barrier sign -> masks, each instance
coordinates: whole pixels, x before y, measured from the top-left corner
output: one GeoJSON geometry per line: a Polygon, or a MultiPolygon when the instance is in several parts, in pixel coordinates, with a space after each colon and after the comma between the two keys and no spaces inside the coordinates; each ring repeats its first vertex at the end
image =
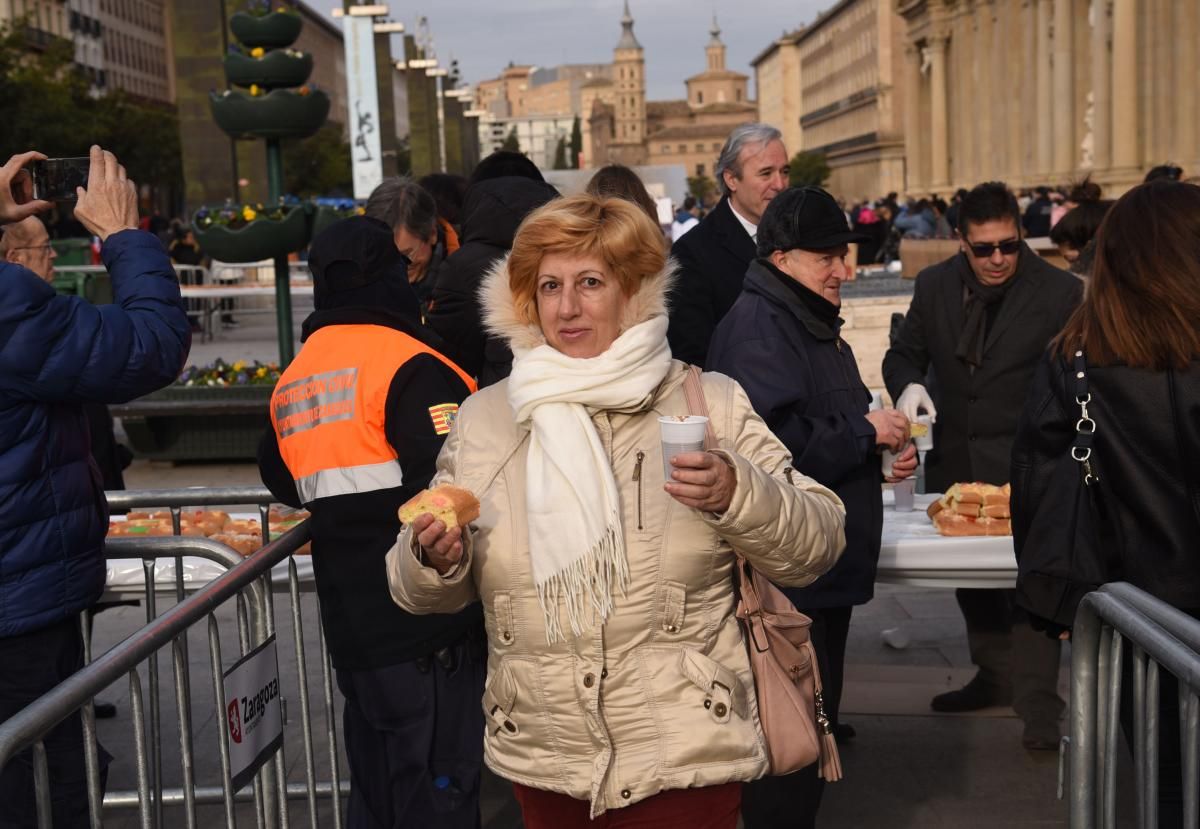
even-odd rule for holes
{"type": "Polygon", "coordinates": [[[234,791],[239,790],[252,780],[257,771],[282,744],[282,721],[276,641],[272,635],[268,640],[234,664],[223,676],[226,705],[226,726],[229,739],[230,771],[234,791]]]}

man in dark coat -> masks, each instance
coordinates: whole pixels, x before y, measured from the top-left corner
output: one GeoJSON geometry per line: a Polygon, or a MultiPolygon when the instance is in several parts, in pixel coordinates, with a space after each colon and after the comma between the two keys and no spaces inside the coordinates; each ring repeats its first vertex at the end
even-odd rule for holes
{"type": "Polygon", "coordinates": [[[442,263],[434,289],[432,307],[425,321],[444,341],[447,355],[469,374],[478,378],[480,388],[502,380],[510,372],[512,355],[504,341],[489,336],[484,328],[478,292],[483,276],[510,250],[517,228],[530,212],[558,196],[557,189],[544,181],[533,163],[518,154],[498,152],[481,162],[474,175],[465,199],[461,247],[442,263]],[[516,154],[520,161],[499,158],[516,154]]]}
{"type": "MultiPolygon", "coordinates": [[[[178,283],[163,245],[151,234],[138,230],[137,190],[113,155],[92,147],[88,188],[79,196],[74,215],[102,242],[101,255],[112,280],[114,303],[96,307],[81,297],[63,296],[27,267],[0,262],[0,466],[0,671],[0,722],[7,720],[83,666],[83,645],[79,615],[100,599],[106,575],[103,547],[108,518],[100,474],[91,458],[85,404],[123,402],[164,387],[174,381],[188,354],[190,331],[178,283]]],[[[76,711],[45,735],[52,814],[42,816],[54,827],[90,826],[81,716],[76,711]]],[[[25,751],[0,770],[0,826],[35,826],[33,751],[25,751]]],[[[8,224],[50,207],[46,202],[14,205],[12,185],[23,165],[41,154],[27,153],[14,157],[0,169],[0,222],[8,224]]],[[[110,757],[101,749],[103,768],[110,757]]]]}
{"type": "Polygon", "coordinates": [[[670,296],[669,341],[674,358],[700,366],[705,365],[710,341],[715,328],[739,296],[747,269],[754,257],[757,226],[769,202],[788,185],[789,161],[780,131],[766,124],[754,123],[739,126],[730,135],[722,149],[715,171],[723,199],[701,222],[673,244],[672,254],[679,266],[678,276],[670,296]]]}
{"type": "MultiPolygon", "coordinates": [[[[1002,183],[980,184],[963,199],[960,209],[960,253],[919,273],[911,305],[897,339],[883,360],[884,381],[898,408],[911,418],[922,408],[938,416],[933,429],[934,447],[927,456],[926,480],[929,491],[945,491],[952,483],[979,481],[999,485],[1009,483],[1012,446],[1025,395],[1041,355],[1082,298],[1082,282],[1045,262],[1021,240],[1019,208],[1014,197],[1002,183]],[[936,377],[936,406],[925,387],[929,370],[936,377]]],[[[965,688],[935,696],[931,706],[938,711],[966,711],[1011,702],[1025,722],[1024,744],[1030,748],[1057,749],[1060,718],[1064,705],[1057,693],[1059,645],[1033,631],[1015,606],[1014,591],[1005,589],[955,591],[966,622],[972,659],[980,670],[965,688]]]]}
{"type": "MultiPolygon", "coordinates": [[[[797,607],[814,621],[811,630],[821,672],[827,714],[836,726],[841,693],[845,650],[853,605],[866,603],[872,598],[882,530],[880,448],[902,453],[893,463],[891,482],[910,476],[917,467],[916,450],[909,442],[908,419],[895,409],[868,411],[871,395],[862,381],[851,347],[840,338],[840,284],[851,275],[845,260],[849,243],[863,238],[848,228],[846,218],[832,196],[817,187],[787,189],[770,203],[758,228],[757,259],[750,264],[741,295],[717,327],[710,346],[707,368],[729,375],[741,384],[758,414],[790,450],[796,470],[833,489],[846,506],[846,549],[834,568],[809,587],[785,591],[797,607]]],[[[765,778],[747,786],[743,798],[743,817],[748,828],[813,826],[824,785],[813,766],[791,775],[765,778]]]]}

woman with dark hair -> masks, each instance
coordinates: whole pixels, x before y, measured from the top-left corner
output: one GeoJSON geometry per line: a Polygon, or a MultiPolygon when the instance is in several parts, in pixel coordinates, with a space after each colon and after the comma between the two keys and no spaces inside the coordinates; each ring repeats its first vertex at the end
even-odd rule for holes
{"type": "Polygon", "coordinates": [[[1094,255],[1094,247],[1090,245],[1100,226],[1112,205],[1111,201],[1103,200],[1101,187],[1086,177],[1070,189],[1064,203],[1067,210],[1053,225],[1050,232],[1050,240],[1057,245],[1071,272],[1081,276],[1090,276],[1094,255]]]}
{"type": "Polygon", "coordinates": [[[640,177],[631,168],[617,164],[610,164],[598,170],[588,183],[585,189],[588,194],[599,197],[613,197],[622,198],[635,204],[643,210],[655,224],[659,224],[656,203],[647,191],[640,177]]]}
{"type": "MultiPolygon", "coordinates": [[[[1047,353],[1030,390],[1013,449],[1012,476],[1013,529],[1019,566],[1018,602],[1053,635],[1066,638],[1080,598],[1103,582],[1126,581],[1200,619],[1200,506],[1200,271],[1200,187],[1165,179],[1136,187],[1115,203],[1098,231],[1093,273],[1084,300],[1047,353]],[[1072,450],[1081,411],[1075,388],[1082,379],[1090,396],[1086,414],[1095,422],[1089,464],[1105,506],[1106,527],[1096,532],[1098,550],[1064,561],[1064,550],[1072,550],[1072,521],[1052,505],[1063,503],[1054,490],[1063,480],[1052,473],[1072,450]]],[[[1179,731],[1179,704],[1175,682],[1162,682],[1159,718],[1159,827],[1182,825],[1182,788],[1179,731]]],[[[1133,713],[1130,693],[1122,699],[1122,724],[1131,742],[1133,713]]],[[[1133,687],[1128,672],[1123,687],[1133,687]]]]}

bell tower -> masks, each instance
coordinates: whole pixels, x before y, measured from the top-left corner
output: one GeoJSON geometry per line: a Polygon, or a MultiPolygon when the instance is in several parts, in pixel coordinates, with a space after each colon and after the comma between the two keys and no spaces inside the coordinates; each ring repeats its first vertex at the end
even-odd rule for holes
{"type": "MultiPolygon", "coordinates": [[[[626,0],[622,20],[622,35],[614,50],[613,70],[616,93],[613,145],[644,145],[646,124],[645,66],[643,49],[633,33],[634,20],[626,0]]],[[[623,163],[639,163],[632,159],[623,163]]]]}

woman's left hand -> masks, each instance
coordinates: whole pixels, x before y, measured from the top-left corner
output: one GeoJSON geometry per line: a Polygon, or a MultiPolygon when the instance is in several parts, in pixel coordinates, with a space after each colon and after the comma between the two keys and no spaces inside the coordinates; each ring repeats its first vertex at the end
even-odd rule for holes
{"type": "Polygon", "coordinates": [[[667,482],[664,487],[667,493],[687,507],[714,513],[722,513],[729,508],[736,486],[736,475],[733,469],[719,456],[706,452],[689,452],[676,455],[671,459],[673,480],[667,482]]]}

